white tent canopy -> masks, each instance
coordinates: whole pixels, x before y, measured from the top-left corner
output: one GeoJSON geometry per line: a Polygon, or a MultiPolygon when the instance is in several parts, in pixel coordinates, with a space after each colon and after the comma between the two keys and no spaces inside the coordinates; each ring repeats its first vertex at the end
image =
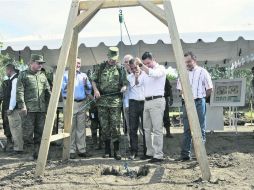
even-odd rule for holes
{"type": "MultiPolygon", "coordinates": [[[[129,45],[129,42],[125,37],[123,42],[119,42],[119,37],[115,36],[111,37],[99,38],[94,37],[90,38],[80,38],[79,41],[80,44],[79,49],[79,56],[82,60],[82,64],[86,66],[97,64],[107,59],[107,50],[108,46],[118,46],[120,50],[120,56],[122,57],[126,54],[132,54],[139,57],[146,51],[151,51],[159,63],[166,63],[170,66],[175,67],[175,60],[172,45],[170,42],[169,37],[164,34],[158,34],[156,35],[133,36],[132,41],[134,45],[129,45]]],[[[184,51],[192,51],[196,54],[200,64],[208,64],[209,66],[220,65],[230,65],[233,60],[239,59],[241,55],[247,55],[254,52],[254,32],[248,31],[250,32],[241,33],[243,37],[237,37],[237,32],[220,33],[222,37],[216,38],[220,34],[216,33],[202,33],[190,35],[190,34],[183,36],[182,45],[184,51]],[[198,38],[198,36],[202,37],[204,38],[198,38]]],[[[34,44],[28,41],[26,46],[24,42],[14,43],[12,47],[9,46],[1,52],[5,54],[7,53],[16,60],[23,60],[28,63],[31,53],[43,54],[48,66],[55,67],[57,63],[60,50],[59,41],[61,44],[61,40],[54,40],[50,43],[47,41],[39,41],[34,44]],[[38,47],[42,47],[42,43],[50,46],[45,46],[41,49],[38,47]],[[20,51],[21,47],[26,47],[20,51]]]]}

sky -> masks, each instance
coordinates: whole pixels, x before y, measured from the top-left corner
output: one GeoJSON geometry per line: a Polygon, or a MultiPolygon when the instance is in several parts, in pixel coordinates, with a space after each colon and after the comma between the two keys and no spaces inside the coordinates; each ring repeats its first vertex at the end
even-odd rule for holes
{"type": "MultiPolygon", "coordinates": [[[[62,38],[65,28],[69,11],[71,0],[0,0],[0,41],[18,41],[34,39],[45,39],[62,38]]],[[[200,32],[235,31],[247,31],[254,30],[254,0],[171,0],[179,33],[200,32]]],[[[168,29],[147,11],[140,7],[133,7],[131,8],[123,8],[124,18],[130,34],[144,34],[167,33],[168,29]]],[[[81,33],[80,36],[97,36],[120,35],[118,16],[119,8],[114,9],[104,9],[98,12],[96,16],[91,21],[81,33]]]]}

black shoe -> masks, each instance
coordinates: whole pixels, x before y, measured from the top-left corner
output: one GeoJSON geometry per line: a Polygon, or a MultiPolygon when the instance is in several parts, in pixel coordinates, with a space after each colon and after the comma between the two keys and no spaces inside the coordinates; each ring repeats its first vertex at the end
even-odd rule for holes
{"type": "Polygon", "coordinates": [[[87,158],[92,156],[90,153],[86,152],[82,153],[79,153],[78,156],[80,157],[87,158]]]}
{"type": "Polygon", "coordinates": [[[76,154],[74,153],[70,153],[70,159],[75,159],[76,158],[76,154]]]}
{"type": "Polygon", "coordinates": [[[139,158],[142,160],[146,160],[151,159],[154,157],[152,156],[145,155],[139,158]]]}
{"type": "Polygon", "coordinates": [[[159,163],[163,161],[163,159],[152,158],[152,159],[147,162],[149,163],[159,163]]]}
{"type": "Polygon", "coordinates": [[[189,157],[181,157],[174,160],[176,161],[183,162],[190,161],[192,159],[189,157]]]}

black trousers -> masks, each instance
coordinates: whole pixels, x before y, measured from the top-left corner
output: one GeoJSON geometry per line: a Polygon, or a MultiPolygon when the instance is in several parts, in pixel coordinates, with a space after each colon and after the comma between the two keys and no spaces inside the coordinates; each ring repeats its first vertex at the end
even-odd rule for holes
{"type": "Polygon", "coordinates": [[[6,111],[2,110],[2,116],[3,124],[4,134],[7,138],[11,139],[12,137],[11,131],[10,130],[8,118],[7,113],[7,109],[6,111]]]}
{"type": "Polygon", "coordinates": [[[146,147],[144,131],[143,124],[143,115],[144,105],[144,101],[139,101],[130,99],[129,102],[129,116],[130,138],[131,152],[134,153],[138,153],[138,135],[137,133],[140,122],[141,119],[141,126],[143,133],[143,150],[144,156],[146,153],[146,147]]]}
{"type": "Polygon", "coordinates": [[[170,124],[169,109],[169,103],[168,98],[165,98],[166,102],[165,107],[163,119],[164,127],[169,129],[169,133],[170,132],[170,128],[171,122],[170,124]]]}

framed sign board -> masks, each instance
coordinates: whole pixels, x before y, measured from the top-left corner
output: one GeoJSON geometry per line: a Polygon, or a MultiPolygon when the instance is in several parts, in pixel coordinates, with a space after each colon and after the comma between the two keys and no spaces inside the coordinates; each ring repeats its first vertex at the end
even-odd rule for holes
{"type": "Polygon", "coordinates": [[[232,106],[244,106],[245,102],[246,84],[246,79],[242,78],[243,79],[228,79],[214,80],[213,82],[214,88],[212,93],[210,102],[211,106],[225,106],[223,107],[232,106]]]}
{"type": "Polygon", "coordinates": [[[172,80],[172,82],[170,79],[170,83],[172,87],[173,103],[174,104],[170,107],[178,107],[182,106],[182,97],[181,99],[179,91],[176,87],[177,86],[177,82],[176,80],[172,80]]]}

